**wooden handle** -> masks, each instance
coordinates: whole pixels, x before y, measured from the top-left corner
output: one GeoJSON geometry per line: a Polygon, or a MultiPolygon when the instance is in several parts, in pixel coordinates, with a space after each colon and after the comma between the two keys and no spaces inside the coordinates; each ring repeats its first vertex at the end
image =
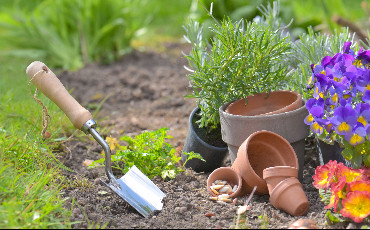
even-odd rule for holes
{"type": "Polygon", "coordinates": [[[68,92],[60,81],[52,71],[43,63],[39,61],[34,61],[27,67],[26,72],[32,81],[31,81],[39,90],[59,107],[67,116],[74,126],[75,128],[80,129],[88,120],[92,119],[91,113],[81,106],[68,92]]]}

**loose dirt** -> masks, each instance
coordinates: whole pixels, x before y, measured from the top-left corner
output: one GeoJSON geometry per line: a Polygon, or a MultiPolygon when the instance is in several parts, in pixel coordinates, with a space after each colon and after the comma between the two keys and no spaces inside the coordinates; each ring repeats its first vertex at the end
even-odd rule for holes
{"type": "MultiPolygon", "coordinates": [[[[144,218],[132,207],[108,188],[93,182],[97,178],[106,178],[103,168],[88,169],[82,164],[86,160],[95,160],[101,158],[102,147],[91,139],[72,138],[63,144],[59,158],[71,171],[63,170],[63,174],[70,182],[62,191],[63,197],[68,198],[64,206],[72,211],[73,228],[103,227],[111,228],[233,228],[237,226],[243,228],[286,228],[295,221],[301,218],[312,219],[318,228],[337,228],[356,227],[356,225],[341,224],[331,225],[326,224],[324,204],[320,200],[318,192],[312,185],[312,176],[319,162],[313,138],[307,138],[306,143],[304,177],[302,182],[304,190],[310,202],[310,207],[307,214],[302,217],[294,217],[282,211],[276,209],[270,204],[268,195],[254,195],[251,201],[252,208],[236,222],[236,210],[238,205],[243,205],[247,197],[239,198],[235,206],[230,204],[224,205],[215,203],[209,199],[210,196],[206,189],[206,181],[209,173],[197,173],[189,169],[179,175],[175,179],[163,181],[160,177],[152,180],[165,194],[163,210],[155,213],[149,218],[144,218]]],[[[145,130],[155,130],[165,126],[169,128],[168,134],[174,137],[168,142],[180,152],[188,131],[188,117],[196,105],[195,99],[185,99],[189,84],[184,67],[187,63],[181,52],[189,53],[189,47],[183,44],[165,44],[163,51],[147,51],[143,52],[135,51],[110,65],[91,64],[76,72],[63,72],[57,75],[64,85],[81,104],[92,112],[101,106],[94,118],[98,125],[97,129],[103,137],[110,136],[118,138],[123,135],[136,135],[145,130]]],[[[224,160],[224,166],[230,166],[230,161],[228,157],[224,160]]]]}

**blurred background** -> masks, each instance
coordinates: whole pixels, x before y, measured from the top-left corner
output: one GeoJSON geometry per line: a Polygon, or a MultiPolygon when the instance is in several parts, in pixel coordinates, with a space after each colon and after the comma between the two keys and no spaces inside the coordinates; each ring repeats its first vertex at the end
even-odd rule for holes
{"type": "MultiPolygon", "coordinates": [[[[208,13],[212,5],[212,16],[220,21],[226,16],[234,20],[243,18],[250,21],[262,14],[258,9],[261,4],[265,6],[274,2],[269,0],[186,0],[177,1],[169,0],[26,0],[0,0],[0,53],[2,62],[1,66],[8,65],[7,60],[11,60],[10,65],[14,64],[14,58],[48,60],[50,67],[72,70],[76,70],[91,62],[110,63],[133,49],[144,49],[148,47],[157,47],[164,42],[181,42],[184,32],[182,26],[190,20],[195,20],[203,23],[205,27],[214,22],[208,13]]],[[[293,38],[297,38],[303,33],[307,33],[307,29],[310,25],[315,32],[331,33],[345,26],[362,37],[367,36],[369,25],[370,5],[369,1],[357,0],[280,0],[280,10],[279,14],[282,24],[290,24],[288,28],[293,38]]]]}

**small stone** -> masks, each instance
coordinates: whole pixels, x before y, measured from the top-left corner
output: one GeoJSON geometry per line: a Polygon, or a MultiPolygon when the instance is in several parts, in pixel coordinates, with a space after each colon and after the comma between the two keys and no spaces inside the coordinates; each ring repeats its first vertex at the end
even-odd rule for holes
{"type": "Polygon", "coordinates": [[[292,223],[288,228],[289,229],[317,229],[317,227],[313,220],[309,219],[298,219],[298,220],[292,223]]]}
{"type": "Polygon", "coordinates": [[[96,185],[100,185],[102,183],[100,178],[96,178],[94,181],[95,186],[96,185]]]}
{"type": "Polygon", "coordinates": [[[204,214],[206,217],[210,217],[215,216],[215,213],[208,213],[204,214]]]}
{"type": "Polygon", "coordinates": [[[217,220],[216,216],[212,216],[211,215],[210,220],[214,221],[217,220]]]}
{"type": "Polygon", "coordinates": [[[72,212],[74,216],[75,214],[76,216],[80,214],[81,214],[81,210],[78,208],[74,208],[72,212]]]}

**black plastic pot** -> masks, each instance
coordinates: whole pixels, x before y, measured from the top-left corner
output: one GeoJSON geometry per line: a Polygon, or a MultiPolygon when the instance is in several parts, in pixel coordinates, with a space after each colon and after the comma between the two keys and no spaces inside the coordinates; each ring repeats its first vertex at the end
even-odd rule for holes
{"type": "MultiPolygon", "coordinates": [[[[182,152],[192,152],[198,153],[207,161],[205,162],[198,159],[192,159],[187,162],[185,167],[190,168],[197,172],[211,172],[217,168],[221,167],[223,161],[228,151],[226,143],[224,143],[224,147],[220,147],[214,146],[205,142],[205,141],[201,139],[199,133],[199,129],[195,129],[194,126],[193,119],[195,115],[199,110],[199,106],[192,111],[192,112],[189,118],[189,128],[187,136],[184,145],[182,152]]],[[[182,161],[185,162],[187,156],[182,153],[182,161]]]]}
{"type": "Polygon", "coordinates": [[[336,160],[337,162],[341,162],[347,166],[352,167],[351,163],[344,158],[341,153],[342,152],[344,148],[340,147],[339,143],[335,142],[334,143],[333,145],[325,143],[325,142],[320,140],[316,137],[318,153],[319,154],[320,164],[323,165],[327,163],[331,160],[336,160]]]}

